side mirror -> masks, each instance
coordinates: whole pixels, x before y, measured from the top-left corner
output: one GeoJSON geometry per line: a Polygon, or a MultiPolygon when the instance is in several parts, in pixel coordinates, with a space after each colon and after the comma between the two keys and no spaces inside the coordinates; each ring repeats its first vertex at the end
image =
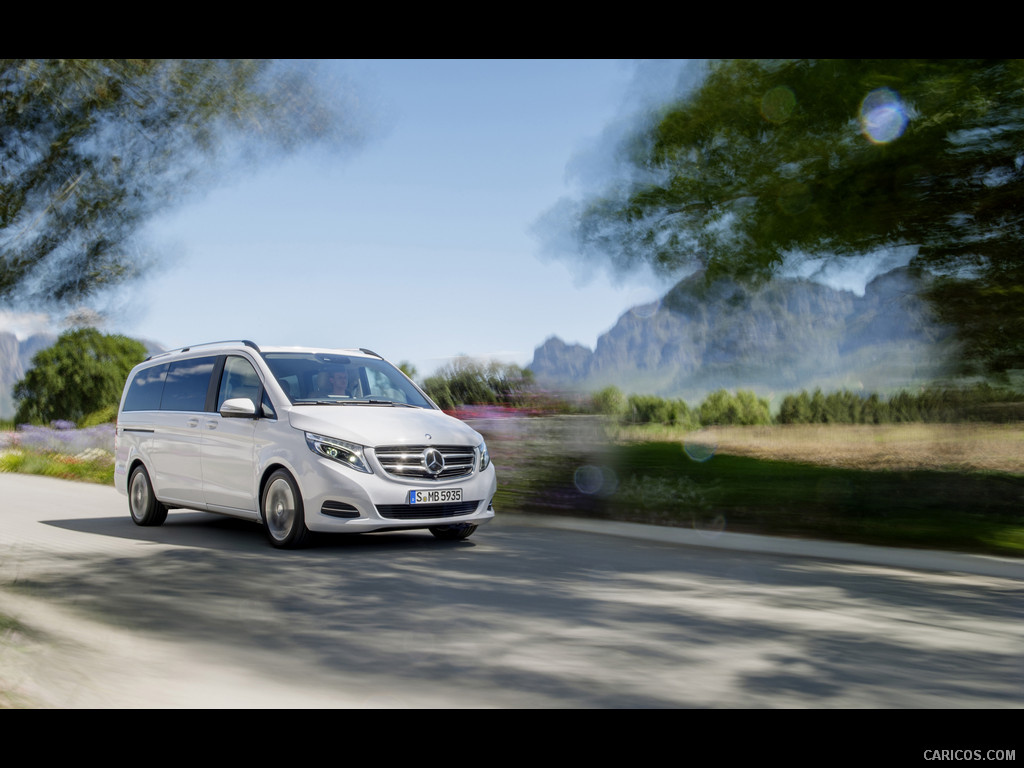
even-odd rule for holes
{"type": "Polygon", "coordinates": [[[224,401],[219,412],[222,417],[229,418],[248,418],[255,419],[257,416],[255,404],[247,398],[233,398],[224,401]]]}

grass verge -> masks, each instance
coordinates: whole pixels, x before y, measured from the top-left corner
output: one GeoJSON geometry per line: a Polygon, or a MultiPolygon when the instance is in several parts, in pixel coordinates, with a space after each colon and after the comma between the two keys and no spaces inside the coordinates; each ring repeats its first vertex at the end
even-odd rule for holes
{"type": "Polygon", "coordinates": [[[608,517],[708,529],[807,537],[896,546],[944,549],[1024,557],[1024,476],[997,472],[923,470],[868,470],[719,454],[702,461],[692,461],[681,443],[637,443],[617,446],[612,465],[620,485],[603,500],[608,517]]]}
{"type": "Polygon", "coordinates": [[[13,450],[0,454],[0,472],[11,472],[41,475],[100,484],[113,485],[114,477],[114,469],[113,458],[110,454],[99,452],[84,456],[72,456],[64,454],[26,450],[13,450]]]}

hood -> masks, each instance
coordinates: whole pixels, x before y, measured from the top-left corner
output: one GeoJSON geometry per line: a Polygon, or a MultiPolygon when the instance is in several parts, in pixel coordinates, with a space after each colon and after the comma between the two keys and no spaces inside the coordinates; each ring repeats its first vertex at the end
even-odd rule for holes
{"type": "Polygon", "coordinates": [[[483,441],[482,436],[466,424],[437,410],[416,408],[366,405],[306,405],[293,407],[289,413],[289,423],[297,429],[373,447],[379,445],[419,445],[428,444],[477,446],[483,441]]]}

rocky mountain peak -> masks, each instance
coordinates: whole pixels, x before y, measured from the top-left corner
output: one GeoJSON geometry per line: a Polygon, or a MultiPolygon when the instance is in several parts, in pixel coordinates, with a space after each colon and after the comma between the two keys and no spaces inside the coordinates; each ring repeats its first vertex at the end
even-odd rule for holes
{"type": "Polygon", "coordinates": [[[689,276],[670,289],[657,306],[629,309],[598,341],[594,350],[551,337],[536,349],[531,368],[540,384],[557,388],[595,389],[612,383],[625,391],[695,399],[714,389],[750,388],[760,392],[809,388],[861,388],[883,390],[939,375],[951,332],[935,322],[926,303],[919,296],[923,282],[911,271],[903,267],[871,280],[862,297],[804,279],[777,279],[752,288],[728,279],[708,284],[701,273],[689,276]]]}

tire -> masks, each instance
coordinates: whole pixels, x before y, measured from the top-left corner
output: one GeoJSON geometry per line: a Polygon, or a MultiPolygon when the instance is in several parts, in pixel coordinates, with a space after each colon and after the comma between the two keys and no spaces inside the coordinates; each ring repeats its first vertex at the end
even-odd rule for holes
{"type": "Polygon", "coordinates": [[[160,526],[165,522],[168,512],[168,508],[156,499],[148,472],[143,465],[139,463],[131,473],[128,486],[128,495],[130,512],[133,522],[140,526],[160,526]]]}
{"type": "Polygon", "coordinates": [[[261,501],[261,512],[266,533],[271,544],[278,548],[291,549],[304,547],[310,538],[310,533],[305,524],[303,504],[297,485],[291,475],[286,470],[280,469],[272,474],[265,485],[261,501]]]}
{"type": "Polygon", "coordinates": [[[458,541],[465,540],[475,532],[478,526],[471,524],[463,523],[443,526],[438,526],[429,528],[430,532],[438,539],[448,541],[458,541]]]}

